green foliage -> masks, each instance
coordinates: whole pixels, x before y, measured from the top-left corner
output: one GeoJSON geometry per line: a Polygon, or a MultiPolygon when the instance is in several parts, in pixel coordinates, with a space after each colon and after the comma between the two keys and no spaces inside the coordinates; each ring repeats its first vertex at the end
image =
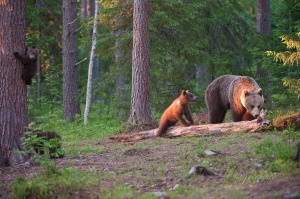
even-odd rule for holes
{"type": "Polygon", "coordinates": [[[59,172],[53,173],[50,175],[46,175],[43,173],[37,175],[32,179],[28,179],[18,178],[14,181],[13,185],[13,191],[11,195],[12,198],[52,198],[55,193],[59,195],[62,198],[68,198],[72,196],[72,192],[76,192],[82,190],[87,186],[96,180],[93,175],[87,174],[83,171],[71,168],[66,169],[61,169],[59,172]]]}
{"type": "Polygon", "coordinates": [[[292,89],[298,96],[299,99],[300,97],[300,77],[299,70],[298,61],[300,57],[300,32],[299,32],[294,36],[281,36],[282,42],[284,44],[285,44],[288,51],[282,52],[268,51],[266,52],[268,56],[273,56],[275,60],[275,61],[279,61],[283,62],[283,65],[289,65],[292,70],[289,74],[289,76],[283,78],[283,85],[292,89]]]}
{"type": "Polygon", "coordinates": [[[295,146],[290,144],[287,144],[285,140],[272,140],[271,138],[267,137],[266,136],[263,141],[257,144],[254,144],[254,149],[255,151],[268,167],[271,172],[292,172],[293,170],[294,164],[292,161],[292,159],[295,153],[295,146]]]}

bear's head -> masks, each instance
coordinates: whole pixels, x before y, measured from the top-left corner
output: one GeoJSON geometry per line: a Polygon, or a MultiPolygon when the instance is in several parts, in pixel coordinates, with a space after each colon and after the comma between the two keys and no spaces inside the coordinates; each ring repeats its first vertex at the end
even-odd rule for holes
{"type": "Polygon", "coordinates": [[[251,114],[254,118],[258,118],[256,117],[259,116],[261,110],[264,103],[264,99],[262,95],[262,89],[258,88],[260,89],[252,91],[244,90],[241,96],[241,100],[242,104],[251,114]]]}
{"type": "Polygon", "coordinates": [[[187,90],[182,90],[181,94],[179,98],[179,99],[182,104],[186,104],[197,100],[198,98],[198,97],[194,95],[187,90]]]}
{"type": "Polygon", "coordinates": [[[30,49],[30,47],[26,47],[26,54],[29,58],[31,60],[36,60],[41,52],[41,50],[37,49],[36,46],[32,46],[30,49]]]}

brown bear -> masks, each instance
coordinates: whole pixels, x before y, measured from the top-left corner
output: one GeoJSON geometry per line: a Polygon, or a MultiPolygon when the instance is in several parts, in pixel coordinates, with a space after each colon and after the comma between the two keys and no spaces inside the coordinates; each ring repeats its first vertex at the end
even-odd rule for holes
{"type": "Polygon", "coordinates": [[[59,144],[55,147],[49,148],[49,154],[51,159],[53,159],[57,157],[57,154],[59,158],[63,158],[64,156],[64,154],[57,153],[57,149],[60,149],[61,147],[60,143],[61,141],[61,136],[55,132],[51,131],[47,132],[43,132],[40,131],[36,132],[37,138],[41,138],[43,141],[39,142],[41,143],[37,143],[34,145],[34,149],[39,155],[43,155],[44,153],[44,148],[43,150],[44,142],[47,141],[49,142],[52,139],[57,139],[59,140],[59,144]]]}
{"type": "Polygon", "coordinates": [[[248,121],[257,118],[264,103],[264,99],[262,95],[262,90],[253,78],[246,76],[223,75],[213,81],[207,88],[205,92],[205,101],[208,109],[209,123],[214,124],[218,123],[222,123],[225,117],[227,110],[231,108],[232,119],[234,122],[241,121],[248,121]]]}
{"type": "Polygon", "coordinates": [[[21,75],[21,77],[25,82],[27,85],[31,85],[33,76],[36,74],[37,70],[38,57],[41,52],[40,50],[35,47],[37,46],[32,46],[31,48],[26,46],[25,55],[21,55],[17,52],[14,52],[14,54],[15,58],[22,62],[24,65],[21,75]]]}
{"type": "Polygon", "coordinates": [[[176,99],[173,102],[164,112],[160,120],[159,128],[158,129],[156,133],[156,136],[160,136],[161,137],[167,130],[170,126],[174,126],[178,121],[180,122],[182,126],[186,127],[194,124],[189,107],[189,103],[197,100],[198,98],[191,93],[187,90],[182,90],[181,95],[176,99]],[[190,124],[186,122],[182,116],[184,115],[186,118],[190,123],[190,124]]]}

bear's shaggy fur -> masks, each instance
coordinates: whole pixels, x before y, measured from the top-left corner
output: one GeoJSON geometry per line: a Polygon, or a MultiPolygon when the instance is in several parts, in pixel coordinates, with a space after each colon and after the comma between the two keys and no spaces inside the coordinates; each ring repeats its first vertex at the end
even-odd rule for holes
{"type": "Polygon", "coordinates": [[[25,82],[27,85],[31,85],[33,76],[36,74],[37,70],[38,57],[41,52],[40,50],[35,47],[37,46],[33,46],[30,48],[31,47],[26,47],[25,55],[21,55],[17,52],[14,52],[14,54],[15,58],[22,62],[24,65],[22,72],[21,77],[25,82]]]}
{"type": "Polygon", "coordinates": [[[158,129],[156,133],[156,136],[160,136],[161,137],[167,130],[170,126],[174,126],[178,121],[180,122],[182,126],[186,127],[194,124],[189,107],[189,103],[197,100],[198,98],[191,93],[187,90],[183,90],[178,98],[174,100],[172,104],[165,110],[160,120],[159,128],[158,129]],[[190,124],[186,122],[182,116],[184,115],[186,118],[190,123],[190,124]]]}
{"type": "Polygon", "coordinates": [[[222,123],[225,117],[227,110],[231,108],[232,119],[234,122],[241,121],[247,121],[255,119],[259,114],[262,107],[264,103],[264,99],[262,95],[262,90],[253,78],[246,76],[223,75],[213,81],[207,88],[205,92],[205,99],[206,105],[208,109],[209,121],[210,124],[222,123]]]}

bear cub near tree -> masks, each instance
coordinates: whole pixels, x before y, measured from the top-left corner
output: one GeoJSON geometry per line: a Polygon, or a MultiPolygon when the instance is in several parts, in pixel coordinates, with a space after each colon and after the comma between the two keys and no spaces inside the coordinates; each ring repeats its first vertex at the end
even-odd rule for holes
{"type": "Polygon", "coordinates": [[[163,136],[163,135],[167,130],[170,126],[174,126],[178,121],[180,122],[182,126],[187,127],[194,124],[189,107],[189,103],[197,100],[198,98],[191,93],[187,90],[183,90],[178,98],[174,100],[172,104],[165,110],[160,120],[159,128],[158,129],[156,133],[156,136],[163,136]],[[184,115],[186,118],[190,123],[190,124],[186,122],[182,116],[184,115]]]}
{"type": "MultiPolygon", "coordinates": [[[[38,132],[36,133],[37,137],[43,139],[45,141],[50,141],[52,139],[57,139],[59,140],[59,144],[55,147],[49,148],[49,154],[51,159],[53,159],[57,157],[58,154],[58,158],[62,158],[65,156],[62,154],[57,153],[57,149],[60,149],[61,147],[60,143],[61,141],[61,136],[55,132],[51,131],[47,131],[49,132],[38,132]]],[[[45,142],[41,142],[34,145],[34,149],[39,155],[43,155],[44,153],[43,147],[44,143],[45,142]]]]}
{"type": "MultiPolygon", "coordinates": [[[[57,133],[53,131],[43,131],[35,129],[34,128],[35,123],[31,122],[33,123],[29,123],[27,128],[26,129],[27,132],[32,132],[32,135],[36,135],[37,138],[41,138],[33,144],[33,148],[36,153],[40,155],[42,155],[45,153],[44,148],[44,142],[48,142],[52,139],[58,139],[58,142],[56,146],[54,147],[49,148],[49,154],[51,159],[53,159],[57,157],[57,154],[59,158],[63,158],[64,156],[64,154],[59,153],[58,154],[57,149],[61,149],[61,136],[57,133]]],[[[25,138],[29,136],[25,134],[25,138]]]]}
{"type": "Polygon", "coordinates": [[[37,67],[38,57],[41,52],[41,50],[37,49],[36,46],[32,46],[31,48],[26,46],[25,55],[21,55],[17,52],[14,52],[14,54],[15,58],[22,62],[24,65],[22,72],[21,77],[25,82],[27,85],[31,85],[33,76],[35,75],[37,71],[37,67]]]}
{"type": "Polygon", "coordinates": [[[262,95],[262,90],[254,79],[250,77],[246,76],[223,75],[213,81],[207,88],[205,92],[205,100],[208,111],[209,121],[210,124],[222,123],[225,117],[227,110],[231,109],[232,120],[235,122],[242,121],[247,121],[252,120],[258,117],[264,103],[264,99],[262,95]]]}

